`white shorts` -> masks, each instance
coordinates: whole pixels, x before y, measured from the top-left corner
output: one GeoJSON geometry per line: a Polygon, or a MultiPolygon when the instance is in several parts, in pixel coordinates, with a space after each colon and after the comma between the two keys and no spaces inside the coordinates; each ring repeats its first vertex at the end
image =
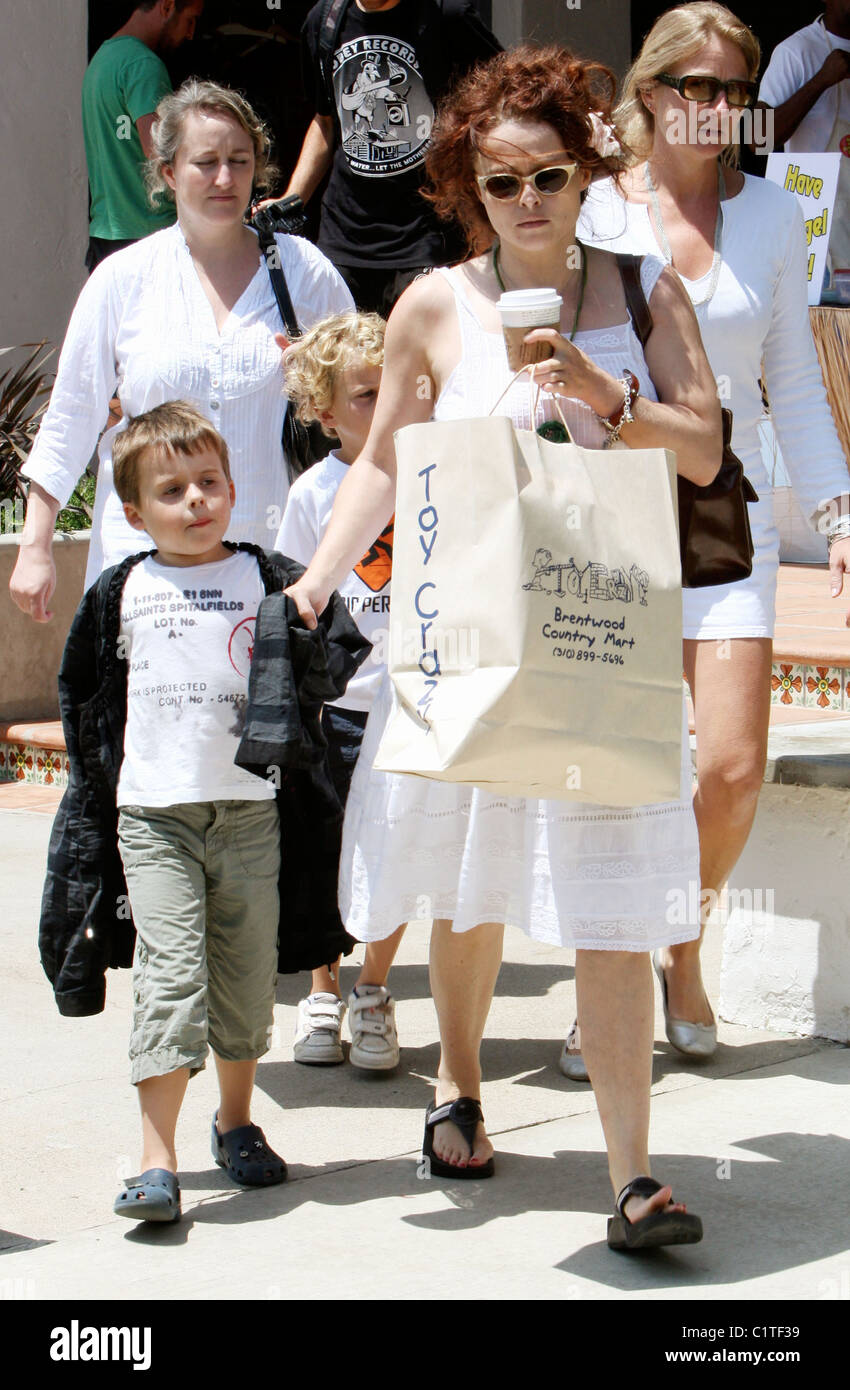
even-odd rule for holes
{"type": "Polygon", "coordinates": [[[774,524],[772,494],[768,487],[759,493],[759,501],[748,505],[754,548],[753,573],[746,579],[730,584],[683,590],[683,635],[685,639],[708,640],[749,637],[772,638],[774,633],[776,589],[779,564],[779,534],[774,524]]]}

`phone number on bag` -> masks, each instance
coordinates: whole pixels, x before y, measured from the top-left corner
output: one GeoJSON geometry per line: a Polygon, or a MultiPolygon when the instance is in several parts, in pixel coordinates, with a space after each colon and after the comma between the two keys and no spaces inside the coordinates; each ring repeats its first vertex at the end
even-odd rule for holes
{"type": "Polygon", "coordinates": [[[592,662],[598,659],[602,662],[621,666],[625,663],[623,655],[605,652],[597,653],[591,650],[554,647],[553,656],[580,661],[588,661],[592,662]]]}

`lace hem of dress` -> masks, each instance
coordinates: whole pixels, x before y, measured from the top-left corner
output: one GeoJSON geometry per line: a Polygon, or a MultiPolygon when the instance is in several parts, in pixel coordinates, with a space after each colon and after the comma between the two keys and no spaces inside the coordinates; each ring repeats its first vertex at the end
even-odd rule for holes
{"type": "MultiPolygon", "coordinates": [[[[589,809],[586,802],[578,803],[582,810],[555,812],[551,809],[555,802],[542,800],[530,803],[528,799],[514,798],[497,799],[488,799],[486,806],[479,806],[476,811],[478,818],[490,811],[506,812],[514,816],[527,818],[539,825],[613,823],[631,826],[637,821],[662,817],[675,817],[689,812],[690,802],[666,802],[655,805],[643,804],[637,807],[589,809]],[[538,807],[535,811],[529,811],[529,803],[538,807]]],[[[460,815],[468,815],[471,809],[473,787],[461,805],[438,810],[415,804],[406,804],[395,814],[378,815],[361,812],[361,823],[376,829],[382,829],[399,824],[415,816],[427,821],[437,821],[460,815]]],[[[348,799],[352,806],[358,801],[357,795],[353,795],[348,799]]]]}
{"type": "Polygon", "coordinates": [[[456,909],[454,899],[446,895],[401,894],[396,900],[397,911],[392,918],[374,915],[371,910],[362,922],[350,914],[346,921],[347,930],[359,940],[367,942],[382,940],[392,934],[401,923],[428,920],[447,920],[453,922],[453,931],[462,933],[488,923],[499,923],[518,928],[531,939],[541,944],[584,950],[647,952],[693,940],[699,936],[699,923],[682,923],[673,927],[663,919],[639,917],[600,918],[559,914],[543,909],[535,909],[533,919],[527,923],[518,922],[515,909],[503,893],[480,894],[478,912],[458,926],[454,920],[456,909]]]}
{"type": "MultiPolygon", "coordinates": [[[[693,853],[641,854],[631,849],[627,859],[613,855],[594,857],[586,853],[573,856],[558,853],[550,848],[542,849],[536,854],[533,849],[491,839],[487,844],[488,859],[497,862],[501,870],[508,864],[527,866],[532,855],[531,872],[538,872],[547,879],[552,871],[557,873],[559,884],[575,883],[635,881],[691,875],[693,870],[693,853]]],[[[411,877],[424,866],[436,865],[442,868],[451,863],[461,864],[467,853],[466,846],[462,844],[430,847],[420,845],[397,861],[403,872],[405,862],[410,866],[411,877]]],[[[364,839],[360,836],[360,847],[364,848],[364,839]]]]}

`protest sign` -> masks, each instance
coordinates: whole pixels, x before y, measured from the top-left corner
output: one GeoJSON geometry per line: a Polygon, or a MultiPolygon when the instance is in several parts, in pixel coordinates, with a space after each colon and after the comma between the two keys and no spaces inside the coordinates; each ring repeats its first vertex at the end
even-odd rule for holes
{"type": "Polygon", "coordinates": [[[768,156],[766,177],[798,197],[804,216],[809,250],[808,267],[808,304],[819,305],[832,224],[841,155],[834,153],[802,154],[775,153],[768,156]]]}

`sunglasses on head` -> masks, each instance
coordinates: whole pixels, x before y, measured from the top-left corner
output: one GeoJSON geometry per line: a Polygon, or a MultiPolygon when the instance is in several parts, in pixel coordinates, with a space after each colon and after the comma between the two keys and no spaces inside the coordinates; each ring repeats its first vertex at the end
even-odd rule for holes
{"type": "Polygon", "coordinates": [[[494,173],[476,176],[476,181],[482,193],[500,201],[512,201],[517,199],[527,184],[531,184],[539,194],[552,195],[559,193],[568,187],[578,167],[576,163],[551,166],[537,170],[532,174],[522,176],[511,173],[494,173]]]}
{"type": "Polygon", "coordinates": [[[741,79],[731,79],[724,82],[714,76],[698,74],[676,78],[664,72],[656,76],[655,80],[673,88],[686,100],[698,103],[711,103],[715,101],[719,92],[724,91],[729,108],[743,108],[752,106],[756,98],[757,84],[753,81],[741,79]]]}

